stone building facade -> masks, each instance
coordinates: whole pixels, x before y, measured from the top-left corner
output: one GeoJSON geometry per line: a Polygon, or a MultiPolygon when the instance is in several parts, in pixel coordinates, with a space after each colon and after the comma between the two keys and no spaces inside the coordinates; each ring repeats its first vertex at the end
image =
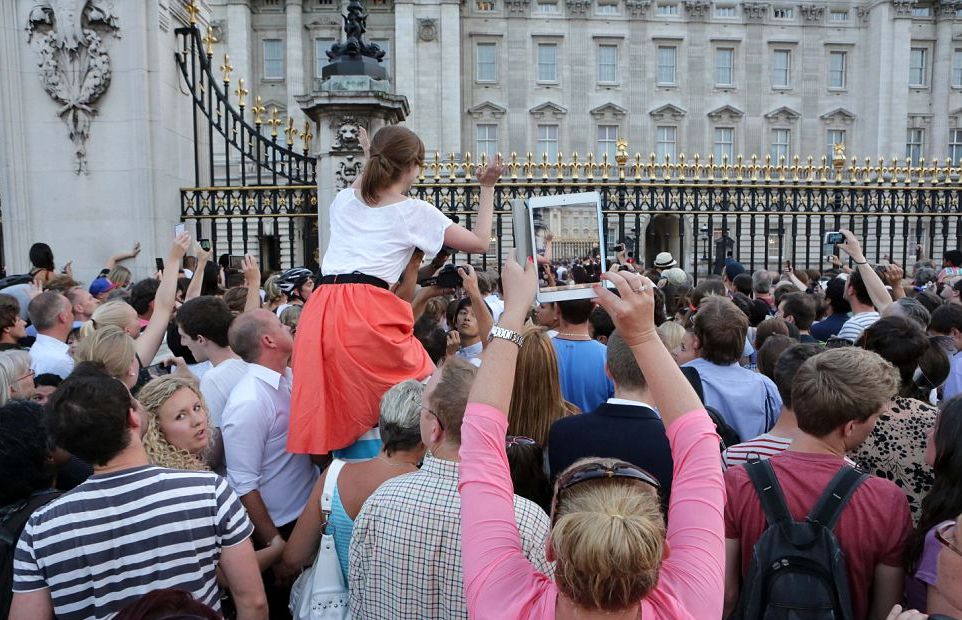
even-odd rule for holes
{"type": "MultiPolygon", "coordinates": [[[[387,50],[385,62],[396,92],[408,98],[412,112],[407,122],[432,150],[448,153],[547,153],[552,160],[558,152],[614,156],[616,138],[627,138],[630,150],[672,157],[753,155],[792,158],[831,156],[831,144],[844,141],[848,155],[962,160],[962,4],[893,0],[872,2],[685,0],[368,0],[368,38],[387,50]]],[[[210,0],[213,21],[238,76],[247,76],[252,93],[302,124],[303,118],[294,98],[317,88],[326,50],[340,35],[344,0],[210,0]]]]}

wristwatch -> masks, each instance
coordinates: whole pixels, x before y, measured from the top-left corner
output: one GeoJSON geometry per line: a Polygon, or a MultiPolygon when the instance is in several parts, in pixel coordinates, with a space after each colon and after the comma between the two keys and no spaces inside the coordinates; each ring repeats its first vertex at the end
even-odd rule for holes
{"type": "Polygon", "coordinates": [[[498,326],[493,326],[488,337],[489,342],[496,338],[507,340],[515,344],[519,347],[522,346],[524,339],[522,335],[516,331],[498,326]]]}

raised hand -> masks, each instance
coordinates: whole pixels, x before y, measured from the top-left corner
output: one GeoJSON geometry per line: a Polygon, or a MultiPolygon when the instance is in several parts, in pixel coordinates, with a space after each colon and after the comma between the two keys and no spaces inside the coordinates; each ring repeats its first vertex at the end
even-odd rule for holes
{"type": "Polygon", "coordinates": [[[457,330],[453,329],[447,333],[446,355],[449,357],[455,355],[461,347],[460,335],[457,330]]]}
{"type": "Polygon", "coordinates": [[[261,274],[259,266],[253,255],[247,253],[242,260],[242,268],[246,287],[260,288],[261,274]]]}
{"type": "Polygon", "coordinates": [[[850,256],[855,263],[862,263],[866,260],[862,251],[859,241],[851,231],[846,229],[839,229],[845,238],[845,242],[836,246],[850,256]]]}
{"type": "Polygon", "coordinates": [[[479,290],[478,277],[477,271],[469,264],[467,264],[458,268],[458,273],[461,275],[463,287],[468,294],[480,294],[479,290]]]}
{"type": "Polygon", "coordinates": [[[497,161],[486,165],[478,170],[478,182],[483,187],[494,187],[494,186],[500,178],[503,173],[503,167],[499,161],[497,161]]]}
{"type": "Polygon", "coordinates": [[[179,264],[179,262],[187,253],[190,247],[191,239],[189,233],[183,232],[175,238],[171,246],[169,257],[170,261],[179,264]]]}
{"type": "Polygon", "coordinates": [[[885,278],[889,285],[893,287],[901,286],[904,275],[904,271],[898,264],[892,263],[885,268],[885,278]]]}
{"type": "Polygon", "coordinates": [[[506,325],[510,320],[522,324],[527,316],[533,304],[538,284],[538,272],[533,260],[530,256],[523,269],[513,258],[505,263],[501,275],[503,295],[505,306],[502,316],[501,323],[506,325]]]}
{"type": "Polygon", "coordinates": [[[654,308],[655,304],[654,285],[647,277],[614,268],[601,277],[614,284],[620,295],[616,295],[600,283],[594,285],[597,301],[610,315],[617,330],[629,346],[633,346],[651,338],[658,338],[654,322],[654,308]]]}
{"type": "Polygon", "coordinates": [[[369,157],[370,147],[370,139],[367,131],[365,127],[358,125],[358,140],[364,154],[365,158],[369,157]]]}

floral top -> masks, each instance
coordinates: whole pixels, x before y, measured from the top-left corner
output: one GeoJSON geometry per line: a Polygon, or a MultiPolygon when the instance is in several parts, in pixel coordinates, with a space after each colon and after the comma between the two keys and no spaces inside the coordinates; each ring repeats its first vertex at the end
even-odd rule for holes
{"type": "Polygon", "coordinates": [[[928,431],[934,427],[938,412],[937,408],[919,400],[896,395],[892,402],[890,411],[880,416],[873,432],[850,456],[868,473],[893,481],[906,493],[914,521],[917,525],[922,500],[930,490],[934,480],[934,472],[924,461],[928,431]]]}

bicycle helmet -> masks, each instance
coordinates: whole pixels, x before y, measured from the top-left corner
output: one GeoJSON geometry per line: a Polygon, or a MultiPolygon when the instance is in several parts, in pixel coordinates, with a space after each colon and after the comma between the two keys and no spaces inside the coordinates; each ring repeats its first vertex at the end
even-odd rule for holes
{"type": "Polygon", "coordinates": [[[284,272],[277,278],[276,283],[280,290],[286,294],[289,298],[295,295],[297,290],[305,284],[309,279],[313,278],[313,273],[308,269],[301,267],[296,267],[288,270],[284,272]]]}

